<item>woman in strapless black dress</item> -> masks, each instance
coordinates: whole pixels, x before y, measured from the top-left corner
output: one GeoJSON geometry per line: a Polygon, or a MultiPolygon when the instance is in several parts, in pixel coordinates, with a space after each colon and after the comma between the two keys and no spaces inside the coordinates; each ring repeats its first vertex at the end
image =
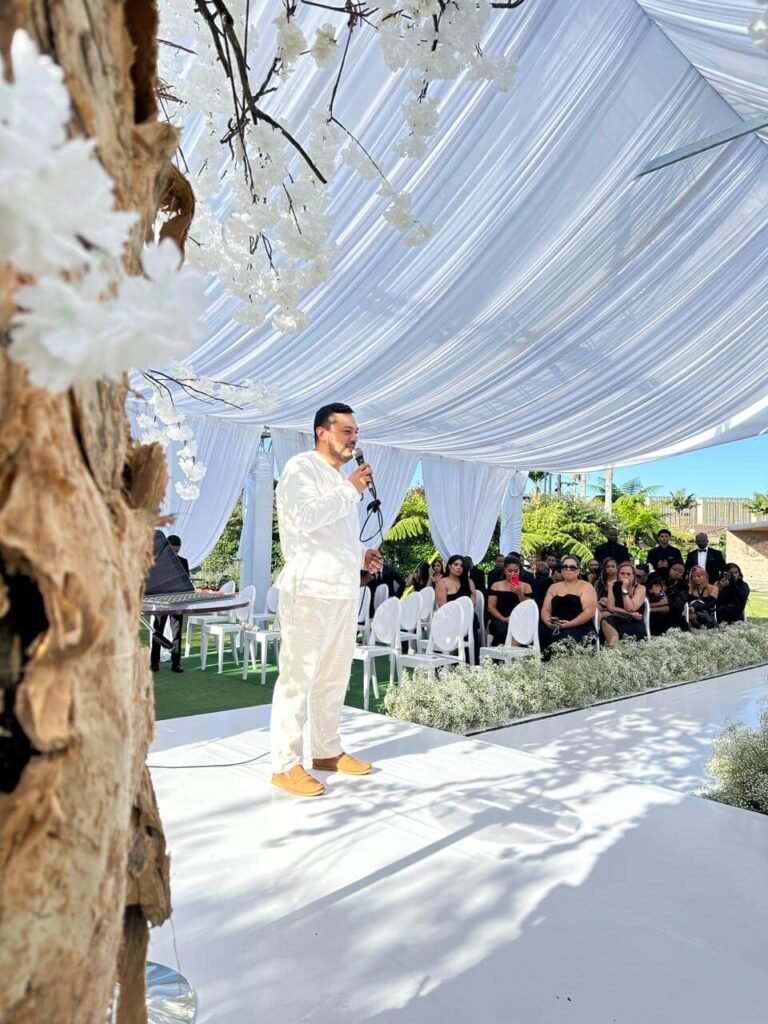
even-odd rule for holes
{"type": "Polygon", "coordinates": [[[561,562],[563,581],[553,584],[547,591],[541,613],[540,638],[542,648],[546,648],[555,643],[569,638],[581,642],[594,636],[594,621],[597,604],[597,595],[594,587],[586,581],[579,578],[580,563],[575,556],[565,555],[561,562]]]}
{"type": "Polygon", "coordinates": [[[516,557],[508,556],[504,561],[504,578],[492,585],[488,595],[488,606],[489,630],[492,636],[493,646],[500,646],[506,643],[510,615],[515,607],[523,600],[532,596],[531,586],[520,579],[522,565],[516,557]]]}
{"type": "Polygon", "coordinates": [[[601,621],[601,629],[607,646],[614,646],[620,638],[629,637],[642,640],[647,636],[643,616],[643,611],[646,598],[646,588],[638,582],[635,568],[629,561],[619,565],[618,580],[608,593],[608,615],[601,621]]]}

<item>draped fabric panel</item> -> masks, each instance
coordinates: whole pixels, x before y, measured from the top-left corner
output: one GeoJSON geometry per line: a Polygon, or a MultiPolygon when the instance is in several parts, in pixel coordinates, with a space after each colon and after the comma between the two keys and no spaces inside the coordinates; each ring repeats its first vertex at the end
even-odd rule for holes
{"type": "Polygon", "coordinates": [[[247,478],[243,494],[243,523],[238,557],[241,561],[240,574],[240,589],[252,584],[256,587],[255,608],[260,612],[264,607],[271,580],[272,528],[273,511],[274,457],[273,452],[260,450],[256,454],[247,478]]]}
{"type": "Polygon", "coordinates": [[[665,33],[705,78],[740,115],[747,117],[768,112],[768,81],[765,52],[756,47],[749,33],[749,26],[755,18],[766,13],[765,4],[755,0],[636,0],[647,14],[665,33]]]}
{"type": "Polygon", "coordinates": [[[507,554],[513,551],[520,553],[522,549],[523,500],[529,473],[522,471],[515,471],[512,475],[503,499],[501,513],[500,546],[500,553],[507,554]]]}
{"type": "Polygon", "coordinates": [[[311,450],[313,446],[311,434],[295,430],[277,429],[271,429],[274,458],[278,473],[281,474],[286,462],[294,456],[302,452],[311,450]]]}
{"type": "MultiPolygon", "coordinates": [[[[592,471],[749,436],[768,428],[768,363],[763,356],[768,324],[765,251],[768,243],[768,146],[752,135],[637,180],[634,174],[648,158],[733,125],[736,94],[766,110],[765,54],[752,50],[745,30],[755,4],[733,0],[551,0],[495,13],[483,51],[514,54],[520,71],[508,95],[466,80],[439,84],[440,124],[423,162],[396,159],[391,146],[404,133],[399,108],[407,87],[384,67],[371,34],[355,34],[336,101],[344,123],[374,155],[397,188],[413,194],[415,216],[435,229],[423,247],[409,249],[381,217],[386,201],[348,168],[339,173],[330,210],[339,255],[330,281],[301,303],[311,321],[296,337],[236,322],[222,284],[211,279],[207,341],[190,357],[198,372],[223,381],[255,376],[280,392],[269,426],[304,432],[316,407],[333,400],[350,402],[368,443],[517,469],[592,471]],[[716,90],[670,38],[675,30],[710,48],[708,62],[719,69],[716,90]],[[688,399],[706,381],[706,401],[688,399]]],[[[317,103],[317,77],[298,70],[291,80],[289,121],[298,138],[307,138],[317,103]]],[[[195,167],[194,136],[184,153],[195,167]]],[[[216,415],[249,419],[241,410],[216,415]]]]}
{"type": "MultiPolygon", "coordinates": [[[[176,456],[176,449],[172,443],[166,450],[170,480],[160,514],[174,516],[174,522],[165,532],[178,534],[182,541],[181,554],[187,558],[191,567],[199,566],[212,550],[221,534],[243,489],[248,472],[258,448],[262,426],[244,424],[213,416],[186,415],[193,430],[200,460],[207,468],[207,472],[200,484],[200,497],[194,501],[183,501],[176,492],[175,484],[184,480],[176,456]]],[[[133,434],[137,438],[141,435],[137,425],[138,414],[148,411],[145,407],[131,405],[128,410],[133,434]]]]}
{"type": "Polygon", "coordinates": [[[445,559],[455,554],[469,555],[477,564],[486,553],[493,534],[503,497],[511,476],[509,470],[456,460],[427,456],[422,461],[426,496],[429,512],[431,534],[437,548],[445,559]]]}

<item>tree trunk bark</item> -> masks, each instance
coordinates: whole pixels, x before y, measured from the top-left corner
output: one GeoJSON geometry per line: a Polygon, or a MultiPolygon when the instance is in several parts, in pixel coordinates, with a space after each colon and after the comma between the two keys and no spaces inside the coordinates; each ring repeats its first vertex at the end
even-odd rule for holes
{"type": "MultiPolygon", "coordinates": [[[[24,369],[10,361],[5,352],[17,278],[8,267],[0,269],[0,598],[0,964],[0,1021],[4,1024],[103,1024],[120,962],[122,1023],[144,1021],[144,968],[149,923],[159,923],[169,915],[168,868],[163,835],[145,762],[153,727],[153,694],[146,653],[139,644],[138,621],[144,578],[151,560],[151,540],[166,482],[165,458],[160,448],[132,446],[125,413],[126,386],[94,384],[58,396],[30,386],[24,369]]],[[[8,59],[12,31],[21,26],[62,66],[73,103],[71,133],[97,137],[99,157],[116,182],[117,206],[138,210],[141,217],[126,264],[133,271],[166,184],[177,139],[174,130],[157,122],[155,105],[156,15],[154,0],[4,0],[0,6],[0,52],[8,59]]]]}

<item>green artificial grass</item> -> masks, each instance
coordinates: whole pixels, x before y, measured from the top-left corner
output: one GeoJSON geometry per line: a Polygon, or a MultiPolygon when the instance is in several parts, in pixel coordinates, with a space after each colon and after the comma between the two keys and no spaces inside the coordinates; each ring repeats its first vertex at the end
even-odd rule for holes
{"type": "MultiPolygon", "coordinates": [[[[220,676],[217,670],[217,654],[215,646],[209,647],[207,668],[203,672],[200,667],[199,641],[194,633],[190,657],[182,659],[183,673],[172,673],[169,662],[161,662],[160,670],[154,674],[155,716],[157,720],[162,720],[247,707],[270,703],[277,674],[273,652],[268,666],[265,686],[261,686],[261,666],[254,669],[251,665],[247,680],[242,680],[242,664],[235,666],[229,644],[225,647],[224,670],[220,676]]],[[[353,662],[350,688],[347,693],[345,703],[350,706],[363,709],[362,662],[353,662]]],[[[389,662],[380,658],[378,666],[380,696],[378,702],[371,689],[370,711],[379,711],[388,686],[389,662]]]]}
{"type": "Polygon", "coordinates": [[[748,619],[764,619],[768,618],[768,593],[753,592],[750,595],[747,605],[746,614],[748,619]]]}

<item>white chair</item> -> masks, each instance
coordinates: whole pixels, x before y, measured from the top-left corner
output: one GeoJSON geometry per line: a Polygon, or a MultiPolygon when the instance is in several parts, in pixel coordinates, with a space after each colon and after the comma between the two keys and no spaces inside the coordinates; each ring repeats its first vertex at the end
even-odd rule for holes
{"type": "Polygon", "coordinates": [[[539,610],[535,600],[529,599],[521,602],[514,607],[510,615],[505,643],[503,647],[482,647],[479,652],[481,658],[488,657],[494,660],[503,661],[508,664],[517,657],[529,656],[540,657],[539,620],[539,610]],[[512,640],[525,646],[513,646],[512,640]]]}
{"type": "Polygon", "coordinates": [[[465,649],[466,651],[466,656],[465,660],[474,665],[475,657],[475,642],[473,626],[475,611],[475,606],[470,597],[463,596],[456,599],[454,603],[462,609],[464,634],[462,644],[459,652],[462,657],[465,649]]]}
{"type": "MultiPolygon", "coordinates": [[[[205,623],[227,621],[231,620],[231,613],[227,611],[219,612],[202,615],[189,615],[185,616],[186,620],[185,639],[185,657],[189,657],[191,649],[191,633],[193,626],[198,626],[202,627],[205,623]]],[[[236,593],[236,586],[235,582],[230,580],[223,584],[219,592],[222,594],[232,595],[236,593]]]]}
{"type": "Polygon", "coordinates": [[[482,591],[478,589],[476,592],[476,599],[474,607],[474,612],[478,622],[478,631],[479,641],[481,646],[487,642],[486,617],[486,598],[482,591]]]}
{"type": "MultiPolygon", "coordinates": [[[[279,655],[281,639],[281,632],[279,618],[279,591],[273,587],[268,594],[267,602],[269,606],[271,591],[275,592],[272,596],[274,607],[270,614],[273,623],[262,626],[248,627],[243,630],[243,680],[247,679],[249,668],[249,658],[255,670],[257,658],[256,648],[258,647],[258,659],[261,665],[261,686],[265,685],[270,643],[274,644],[276,661],[279,655]]],[[[263,615],[253,617],[263,619],[263,615]]]]}
{"type": "Polygon", "coordinates": [[[646,597],[643,607],[643,621],[645,629],[646,638],[651,639],[650,618],[650,603],[646,597]]]}
{"type": "Polygon", "coordinates": [[[253,614],[252,619],[254,625],[262,623],[269,627],[276,621],[279,604],[279,589],[273,585],[268,589],[265,601],[265,606],[263,612],[253,614]]]}
{"type": "Polygon", "coordinates": [[[243,607],[234,609],[233,621],[210,622],[203,625],[201,637],[201,669],[205,670],[207,662],[207,651],[210,637],[216,638],[218,647],[218,671],[220,675],[223,671],[223,663],[224,647],[226,636],[230,637],[235,663],[239,666],[238,650],[242,645],[244,630],[252,623],[253,607],[255,596],[255,586],[248,586],[242,590],[240,596],[249,602],[243,607]]]}
{"type": "Polygon", "coordinates": [[[363,644],[368,643],[370,631],[370,592],[368,587],[360,587],[360,593],[357,626],[357,633],[361,635],[363,644]]]}
{"type": "Polygon", "coordinates": [[[389,599],[389,589],[387,585],[382,583],[377,586],[374,593],[373,606],[374,614],[379,607],[387,600],[389,599]]]}
{"type": "Polygon", "coordinates": [[[408,643],[410,648],[415,649],[420,636],[421,609],[422,605],[420,593],[413,592],[401,601],[400,636],[401,643],[408,643]]]}
{"type": "Polygon", "coordinates": [[[378,684],[375,667],[375,658],[387,656],[390,660],[390,685],[394,680],[395,674],[399,671],[397,659],[400,649],[401,602],[396,598],[392,597],[383,602],[375,611],[370,630],[370,643],[356,646],[354,651],[353,660],[361,660],[363,664],[363,708],[367,711],[369,707],[369,691],[372,682],[375,698],[379,698],[378,684]]]}
{"type": "Polygon", "coordinates": [[[601,610],[599,606],[596,609],[594,619],[594,623],[596,635],[595,646],[595,652],[599,654],[601,645],[601,630],[600,626],[601,622],[601,610]]]}
{"type": "Polygon", "coordinates": [[[464,614],[457,602],[451,602],[438,609],[433,615],[428,639],[424,651],[418,653],[398,654],[398,676],[404,667],[410,668],[427,667],[430,679],[434,679],[435,668],[463,663],[463,658],[452,654],[457,649],[463,652],[462,643],[464,636],[464,614]]]}
{"type": "Polygon", "coordinates": [[[421,601],[420,632],[422,636],[429,631],[435,607],[435,589],[432,587],[427,587],[418,593],[421,601]]]}

